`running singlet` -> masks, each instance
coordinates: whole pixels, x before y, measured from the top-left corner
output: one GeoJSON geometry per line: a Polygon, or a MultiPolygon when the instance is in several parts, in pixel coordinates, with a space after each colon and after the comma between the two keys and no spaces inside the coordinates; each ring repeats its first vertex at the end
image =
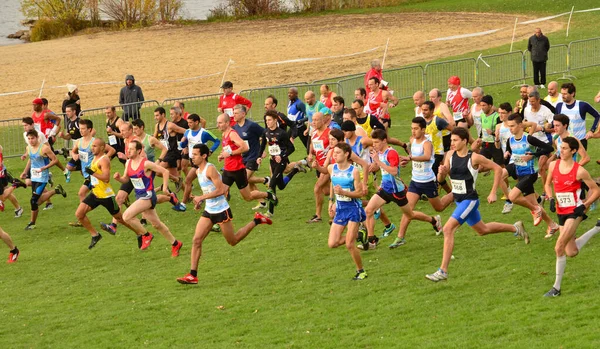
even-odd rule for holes
{"type": "Polygon", "coordinates": [[[322,95],[320,98],[320,102],[324,104],[325,106],[326,107],[331,109],[333,101],[333,97],[331,92],[328,97],[322,95]]]}
{"type": "Polygon", "coordinates": [[[500,123],[499,116],[497,112],[493,112],[493,113],[489,115],[485,115],[485,113],[481,113],[482,123],[482,134],[481,138],[483,142],[488,143],[495,143],[495,136],[493,131],[491,135],[485,130],[490,130],[495,131],[496,125],[500,123]]]}
{"type": "MultiPolygon", "coordinates": [[[[350,144],[350,140],[346,137],[345,142],[348,143],[351,147],[352,151],[359,157],[369,164],[372,162],[370,155],[367,148],[365,148],[361,141],[363,137],[364,136],[357,136],[355,141],[354,144],[350,144]]],[[[359,171],[363,171],[362,170],[361,166],[357,164],[356,166],[359,168],[359,171]]]]}
{"type": "Polygon", "coordinates": [[[42,133],[47,136],[49,130],[50,130],[54,127],[54,123],[53,123],[49,120],[45,120],[45,116],[48,111],[44,110],[40,113],[39,117],[36,112],[32,112],[32,118],[34,122],[34,126],[37,131],[42,133]]]}
{"type": "Polygon", "coordinates": [[[537,168],[536,164],[535,157],[527,161],[522,160],[523,156],[534,153],[535,149],[530,145],[527,139],[528,137],[528,133],[523,133],[522,138],[517,141],[514,136],[511,136],[509,140],[510,148],[512,153],[511,158],[515,166],[517,176],[524,176],[533,174],[537,172],[537,168]]]}
{"type": "MultiPolygon", "coordinates": [[[[353,173],[355,166],[351,164],[346,170],[340,170],[337,164],[333,164],[331,179],[332,184],[334,187],[338,185],[344,190],[353,191],[355,190],[353,173]]],[[[335,194],[336,200],[336,206],[338,210],[348,208],[349,206],[353,206],[358,208],[363,206],[360,199],[353,198],[343,195],[339,194],[335,194]]]]}
{"type": "Polygon", "coordinates": [[[383,153],[379,153],[379,158],[385,165],[397,168],[397,174],[394,176],[382,168],[381,169],[382,178],[381,179],[381,189],[388,193],[392,194],[404,191],[405,186],[400,177],[400,171],[399,156],[396,150],[389,146],[383,153]]]}
{"type": "MultiPolygon", "coordinates": [[[[211,214],[216,214],[222,212],[226,210],[230,207],[224,195],[222,195],[212,198],[206,199],[205,204],[205,211],[211,214]]],[[[206,172],[210,165],[214,167],[214,164],[207,163],[204,170],[197,169],[196,171],[199,184],[204,195],[206,195],[215,191],[216,187],[212,181],[206,176],[206,172]]]]}
{"type": "MultiPolygon", "coordinates": [[[[99,180],[96,176],[91,175],[90,180],[93,187],[92,192],[97,198],[101,199],[116,196],[111,185],[110,182],[106,182],[99,180]]],[[[102,171],[98,165],[98,163],[102,158],[106,156],[105,154],[99,158],[93,160],[90,167],[96,174],[101,175],[102,171]]]]}
{"type": "Polygon", "coordinates": [[[47,183],[49,178],[49,169],[41,170],[41,168],[49,164],[49,159],[41,154],[43,145],[39,143],[38,148],[34,153],[31,146],[28,146],[28,152],[30,159],[30,174],[32,182],[47,183]]]}
{"type": "Polygon", "coordinates": [[[322,102],[318,101],[312,106],[306,104],[306,114],[308,118],[309,123],[313,122],[312,121],[312,118],[315,113],[320,111],[321,109],[325,107],[325,106],[322,102]]]}
{"type": "MultiPolygon", "coordinates": [[[[584,139],[586,134],[586,126],[585,119],[582,118],[580,112],[580,101],[576,100],[569,109],[565,102],[557,104],[563,107],[560,108],[560,113],[568,116],[570,120],[568,128],[569,132],[573,133],[576,138],[580,140],[584,139]]],[[[557,114],[559,111],[557,109],[557,114]]]]}
{"type": "Polygon", "coordinates": [[[141,142],[144,148],[144,152],[146,155],[146,157],[149,161],[154,162],[155,160],[155,151],[151,144],[149,139],[150,135],[146,134],[145,134],[144,138],[141,142]]]}
{"type": "MultiPolygon", "coordinates": [[[[172,149],[170,146],[172,142],[170,138],[171,138],[168,131],[168,122],[170,121],[166,121],[164,126],[161,130],[160,128],[160,124],[161,123],[157,124],[157,139],[166,147],[168,151],[172,149]]],[[[173,142],[175,142],[174,148],[176,149],[177,145],[176,142],[177,142],[175,137],[171,137],[173,138],[173,142]]]]}
{"type": "Polygon", "coordinates": [[[366,121],[363,123],[362,124],[358,123],[359,126],[363,128],[368,136],[368,137],[372,137],[371,136],[373,129],[371,126],[371,119],[370,121],[371,115],[368,113],[367,112],[365,119],[366,121]]]}
{"type": "MultiPolygon", "coordinates": [[[[427,183],[435,180],[436,178],[435,174],[432,169],[434,162],[434,152],[432,151],[430,159],[426,161],[412,161],[412,181],[420,183],[427,183]]],[[[424,145],[426,142],[430,142],[429,140],[425,140],[421,143],[417,143],[416,140],[411,140],[411,154],[413,157],[420,156],[424,155],[424,145]]]]}
{"type": "Polygon", "coordinates": [[[84,178],[87,179],[91,176],[82,169],[89,167],[94,159],[94,155],[91,150],[91,145],[95,139],[93,136],[85,148],[83,144],[84,140],[82,137],[78,141],[78,149],[79,159],[81,163],[82,173],[84,178]]]}
{"type": "Polygon", "coordinates": [[[66,126],[66,130],[70,136],[72,140],[76,140],[82,137],[80,133],[79,126],[79,124],[80,118],[78,117],[74,120],[67,119],[66,126]]]}
{"type": "Polygon", "coordinates": [[[131,165],[132,161],[129,159],[127,166],[127,175],[130,179],[135,191],[136,199],[140,199],[144,200],[151,199],[154,194],[153,178],[146,175],[144,166],[147,159],[143,157],[138,166],[138,168],[134,170],[131,165]]]}
{"type": "Polygon", "coordinates": [[[390,117],[389,113],[387,113],[383,114],[381,104],[384,103],[383,96],[383,90],[380,89],[378,93],[376,94],[372,92],[369,93],[368,102],[367,102],[369,109],[373,115],[374,115],[380,119],[389,119],[390,117]]]}
{"type": "Polygon", "coordinates": [[[432,142],[434,154],[439,155],[444,155],[443,140],[443,135],[442,130],[445,130],[445,126],[441,131],[439,127],[445,123],[447,128],[447,122],[445,119],[441,119],[436,116],[434,116],[432,120],[427,122],[427,125],[425,130],[427,139],[432,142]]]}
{"type": "MultiPolygon", "coordinates": [[[[434,116],[442,120],[444,120],[447,122],[446,118],[443,116],[439,107],[436,107],[434,110],[434,116]]],[[[450,134],[450,131],[446,129],[443,129],[441,130],[442,136],[446,136],[450,134]]]]}
{"type": "Polygon", "coordinates": [[[557,160],[552,173],[552,181],[554,185],[556,196],[556,206],[557,214],[564,215],[572,214],[577,206],[583,204],[580,198],[581,190],[581,182],[576,178],[578,169],[580,165],[575,161],[570,173],[564,174],[560,173],[560,166],[561,160],[557,160]]]}
{"type": "MultiPolygon", "coordinates": [[[[243,163],[243,158],[241,154],[231,155],[225,158],[224,163],[224,170],[229,171],[235,171],[246,168],[243,163]]],[[[223,151],[232,154],[232,152],[240,147],[232,141],[230,137],[231,133],[238,133],[233,129],[226,135],[228,136],[223,136],[223,143],[222,141],[223,151]]]]}
{"type": "Polygon", "coordinates": [[[454,120],[456,121],[464,119],[462,112],[470,110],[469,109],[468,99],[472,97],[471,91],[459,86],[456,91],[449,90],[448,88],[446,101],[450,101],[454,120]]]}
{"type": "MultiPolygon", "coordinates": [[[[501,147],[503,154],[506,152],[508,139],[509,140],[512,136],[512,132],[511,134],[509,127],[505,126],[504,123],[502,123],[499,130],[499,135],[501,147]]],[[[509,161],[509,164],[514,162],[513,161],[512,156],[509,161]]]]}
{"type": "MultiPolygon", "coordinates": [[[[107,143],[117,151],[115,152],[123,152],[124,150],[124,143],[123,139],[118,137],[114,135],[109,135],[108,137],[108,141],[107,143]]],[[[106,125],[106,126],[110,128],[113,132],[120,132],[119,128],[116,125],[119,119],[118,115],[112,123],[107,118],[106,125]]]]}
{"type": "Polygon", "coordinates": [[[474,169],[472,165],[472,153],[470,150],[465,157],[460,157],[455,151],[450,159],[450,176],[453,196],[456,202],[460,202],[464,200],[478,200],[478,194],[475,188],[476,181],[478,173],[478,170],[474,169]]]}
{"type": "Polygon", "coordinates": [[[327,127],[320,136],[318,134],[316,130],[311,137],[311,141],[313,148],[313,152],[319,165],[322,166],[324,165],[329,149],[329,130],[327,127]]]}
{"type": "MultiPolygon", "coordinates": [[[[560,149],[563,141],[561,137],[560,136],[556,136],[556,149],[555,154],[557,159],[560,159],[560,149]]],[[[576,161],[577,161],[577,154],[578,154],[577,152],[573,154],[573,160],[576,161]]],[[[570,131],[568,137],[574,137],[572,133],[570,131]]]]}

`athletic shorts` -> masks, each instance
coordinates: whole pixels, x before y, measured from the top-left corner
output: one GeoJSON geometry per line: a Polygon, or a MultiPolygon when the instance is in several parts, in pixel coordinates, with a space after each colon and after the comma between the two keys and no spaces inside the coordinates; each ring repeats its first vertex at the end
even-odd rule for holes
{"type": "Polygon", "coordinates": [[[538,178],[538,174],[536,173],[530,175],[518,176],[516,172],[516,168],[513,162],[506,167],[508,173],[512,178],[517,180],[516,187],[522,192],[523,196],[527,196],[531,194],[535,193],[534,185],[538,178]]]}
{"type": "Polygon", "coordinates": [[[93,184],[92,186],[91,181],[89,178],[86,178],[83,183],[82,186],[84,186],[88,188],[90,190],[94,189],[93,188],[93,184]]]}
{"type": "Polygon", "coordinates": [[[157,198],[156,193],[153,189],[150,196],[138,196],[136,193],[136,200],[150,200],[151,204],[151,209],[153,209],[155,208],[157,203],[157,198]]]}
{"type": "Polygon", "coordinates": [[[383,199],[386,203],[386,204],[392,202],[396,203],[399,207],[402,207],[408,204],[408,201],[406,197],[407,190],[405,186],[405,189],[401,192],[393,193],[389,193],[380,188],[378,192],[377,191],[377,195],[383,199]]]}
{"type": "Polygon", "coordinates": [[[32,194],[41,196],[43,194],[45,187],[48,184],[45,182],[34,182],[33,180],[31,186],[32,190],[32,194]]]}
{"type": "Polygon", "coordinates": [[[443,148],[445,152],[448,152],[450,150],[451,144],[451,135],[449,134],[447,135],[442,137],[443,148]]]}
{"type": "Polygon", "coordinates": [[[387,128],[391,128],[392,125],[391,118],[379,118],[379,121],[385,126],[387,123],[387,128]]]}
{"type": "Polygon", "coordinates": [[[585,150],[587,150],[588,140],[586,139],[581,139],[580,141],[585,150]]]}
{"type": "MultiPolygon", "coordinates": [[[[462,118],[458,120],[455,120],[455,124],[462,123],[462,122],[467,123],[467,120],[463,118],[462,118]]],[[[470,126],[469,127],[470,129],[470,126]]]]}
{"type": "Polygon", "coordinates": [[[75,171],[81,170],[81,161],[79,160],[70,159],[67,165],[73,167],[75,171]]]}
{"type": "Polygon", "coordinates": [[[177,152],[169,151],[164,158],[163,161],[167,163],[167,168],[177,168],[177,161],[181,159],[181,153],[177,152]]]}
{"type": "Polygon", "coordinates": [[[181,159],[184,160],[188,160],[188,161],[190,160],[189,155],[189,153],[183,153],[182,151],[181,155],[181,159]]]}
{"type": "Polygon", "coordinates": [[[470,227],[476,224],[481,220],[481,216],[478,210],[479,204],[479,200],[464,200],[460,202],[454,202],[457,206],[453,212],[451,217],[457,220],[461,226],[463,224],[466,222],[470,227]]]}
{"type": "Polygon", "coordinates": [[[233,219],[231,208],[227,208],[227,209],[219,213],[213,214],[206,212],[208,211],[203,211],[202,216],[210,219],[212,224],[218,224],[227,222],[233,219]]]}
{"type": "Polygon", "coordinates": [[[239,190],[241,190],[248,186],[248,182],[246,170],[247,169],[243,168],[242,169],[234,171],[223,170],[222,181],[227,186],[231,187],[234,182],[237,186],[239,190]]]}
{"type": "Polygon", "coordinates": [[[575,213],[569,213],[571,214],[567,214],[561,215],[563,214],[557,214],[558,220],[558,225],[560,226],[564,226],[565,222],[566,224],[567,219],[577,219],[578,217],[582,217],[582,221],[587,219],[588,217],[587,215],[583,214],[583,216],[581,216],[575,213]]]}
{"type": "Polygon", "coordinates": [[[424,194],[431,199],[435,198],[439,196],[438,191],[438,184],[436,180],[424,183],[419,182],[411,181],[409,185],[408,192],[414,193],[420,196],[424,194]]]}
{"type": "Polygon", "coordinates": [[[113,216],[119,213],[120,210],[115,200],[115,197],[113,196],[105,198],[98,198],[91,192],[83,201],[83,203],[89,206],[92,210],[101,205],[113,216]]]}
{"type": "Polygon", "coordinates": [[[345,203],[337,202],[336,213],[332,223],[342,226],[346,226],[350,222],[360,223],[366,220],[366,214],[360,203],[345,203]]]}
{"type": "Polygon", "coordinates": [[[127,181],[126,183],[122,183],[120,187],[119,191],[123,191],[127,193],[128,194],[130,194],[133,190],[134,189],[133,185],[131,181],[127,181]]]}
{"type": "Polygon", "coordinates": [[[245,161],[244,162],[245,168],[251,171],[258,171],[259,167],[259,165],[256,160],[257,159],[245,161]]]}
{"type": "Polygon", "coordinates": [[[488,159],[493,160],[496,164],[501,165],[505,164],[504,163],[504,159],[503,155],[502,150],[495,147],[494,143],[485,143],[485,141],[482,145],[481,149],[480,154],[481,155],[488,159]]]}
{"type": "Polygon", "coordinates": [[[4,191],[4,190],[8,185],[8,179],[5,177],[0,177],[0,196],[3,195],[4,191]]]}

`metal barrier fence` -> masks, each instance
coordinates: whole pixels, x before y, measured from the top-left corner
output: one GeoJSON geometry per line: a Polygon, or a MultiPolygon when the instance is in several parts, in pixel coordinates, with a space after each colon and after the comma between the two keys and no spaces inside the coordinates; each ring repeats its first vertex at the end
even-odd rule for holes
{"type": "MultiPolygon", "coordinates": [[[[552,45],[548,53],[548,59],[546,69],[546,75],[560,74],[564,74],[568,72],[568,53],[569,49],[567,45],[552,45]]],[[[523,59],[525,78],[533,78],[533,67],[529,51],[523,51],[523,59]]]]}
{"type": "Polygon", "coordinates": [[[175,102],[180,102],[184,103],[184,110],[190,114],[195,113],[206,120],[206,129],[216,129],[216,119],[218,115],[217,109],[219,102],[219,97],[223,94],[208,94],[206,95],[193,96],[174,98],[170,98],[163,101],[162,105],[169,113],[169,109],[173,106],[175,102]]]}
{"type": "Polygon", "coordinates": [[[570,71],[600,65],[600,38],[595,38],[591,39],[581,40],[570,42],[568,46],[568,70],[570,71]]]}
{"type": "Polygon", "coordinates": [[[476,61],[477,83],[478,86],[486,86],[522,80],[524,79],[524,73],[522,69],[523,63],[523,52],[518,51],[507,53],[483,56],[476,61]]]}
{"type": "Polygon", "coordinates": [[[439,88],[442,92],[446,89],[448,84],[447,81],[449,77],[455,75],[460,77],[462,86],[466,88],[471,88],[477,86],[475,67],[475,59],[471,58],[463,59],[427,64],[424,69],[425,90],[428,91],[434,88],[439,88]]]}
{"type": "MultiPolygon", "coordinates": [[[[469,58],[428,64],[424,66],[414,66],[385,70],[384,79],[389,82],[395,96],[401,99],[409,99],[416,90],[426,91],[436,87],[445,90],[448,77],[458,74],[464,87],[486,86],[516,81],[524,81],[532,76],[532,67],[529,51],[507,53],[483,56],[479,59],[469,58]]],[[[310,83],[305,82],[291,83],[275,86],[242,90],[240,94],[253,101],[254,106],[250,111],[248,117],[257,121],[262,121],[263,109],[262,104],[268,95],[277,97],[280,111],[285,111],[288,99],[287,94],[289,87],[296,86],[299,91],[299,98],[303,101],[305,91],[312,90],[318,97],[320,85],[328,84],[332,90],[345,99],[347,106],[354,100],[354,91],[360,87],[364,87],[364,74],[360,73],[317,80],[310,83]]],[[[562,74],[566,78],[572,71],[600,65],[600,37],[590,39],[573,41],[566,45],[551,45],[547,67],[547,75],[562,74]]],[[[206,95],[170,98],[160,103],[156,100],[146,101],[141,104],[140,114],[146,125],[148,134],[153,132],[154,124],[153,113],[155,108],[162,105],[167,111],[177,101],[185,102],[185,111],[198,114],[207,120],[207,128],[214,128],[216,124],[217,110],[220,94],[208,94],[206,95]]],[[[21,119],[0,120],[0,143],[4,148],[3,154],[5,158],[23,155],[23,151],[21,119]]],[[[104,108],[82,110],[81,116],[91,119],[96,123],[97,136],[106,137],[104,108]]],[[[118,115],[122,115],[123,109],[139,104],[132,103],[118,107],[118,115]]]]}

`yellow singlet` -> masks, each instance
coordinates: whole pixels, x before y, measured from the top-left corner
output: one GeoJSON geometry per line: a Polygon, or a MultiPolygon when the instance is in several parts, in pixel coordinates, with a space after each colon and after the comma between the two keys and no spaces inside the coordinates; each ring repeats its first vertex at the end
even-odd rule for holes
{"type": "MultiPolygon", "coordinates": [[[[93,186],[92,192],[98,199],[102,199],[110,197],[115,196],[115,194],[110,182],[106,182],[102,181],[91,174],[90,179],[93,186]]],[[[93,170],[98,174],[103,174],[100,168],[98,165],[98,161],[106,156],[104,154],[102,157],[94,159],[89,167],[93,170]]]]}

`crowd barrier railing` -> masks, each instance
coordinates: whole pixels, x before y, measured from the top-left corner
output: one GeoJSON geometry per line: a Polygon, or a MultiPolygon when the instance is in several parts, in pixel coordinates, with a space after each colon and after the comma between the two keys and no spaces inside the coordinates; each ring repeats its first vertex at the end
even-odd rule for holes
{"type": "MultiPolygon", "coordinates": [[[[388,82],[396,97],[400,99],[410,99],[415,91],[422,90],[426,93],[434,87],[446,91],[448,77],[455,75],[460,76],[462,86],[469,88],[477,86],[486,86],[517,81],[524,82],[532,77],[532,67],[529,51],[506,53],[482,56],[477,58],[468,58],[427,64],[423,67],[419,65],[384,70],[384,79],[388,82]]],[[[285,112],[288,102],[288,89],[293,86],[298,88],[298,98],[304,100],[305,91],[312,90],[319,99],[319,87],[325,83],[337,94],[344,98],[347,106],[354,100],[354,92],[357,88],[364,87],[364,73],[360,73],[317,80],[310,83],[306,82],[288,83],[276,86],[248,89],[238,92],[255,103],[248,113],[249,119],[262,120],[263,110],[263,103],[267,96],[272,95],[278,99],[278,109],[285,112]]],[[[574,41],[566,45],[551,45],[547,67],[547,75],[563,73],[563,78],[569,78],[574,70],[600,66],[600,37],[574,41]]],[[[146,132],[151,133],[154,128],[153,112],[156,107],[163,106],[168,111],[175,101],[184,102],[186,111],[198,114],[207,120],[207,128],[215,128],[220,93],[205,95],[171,98],[165,100],[161,103],[155,100],[143,102],[140,109],[140,114],[146,125],[146,132]]],[[[21,119],[0,120],[0,143],[4,148],[3,157],[20,156],[23,152],[21,119]]],[[[106,136],[104,107],[82,110],[81,116],[95,121],[98,137],[106,136]]],[[[117,112],[121,116],[125,107],[135,112],[137,103],[116,106],[117,112]]]]}

